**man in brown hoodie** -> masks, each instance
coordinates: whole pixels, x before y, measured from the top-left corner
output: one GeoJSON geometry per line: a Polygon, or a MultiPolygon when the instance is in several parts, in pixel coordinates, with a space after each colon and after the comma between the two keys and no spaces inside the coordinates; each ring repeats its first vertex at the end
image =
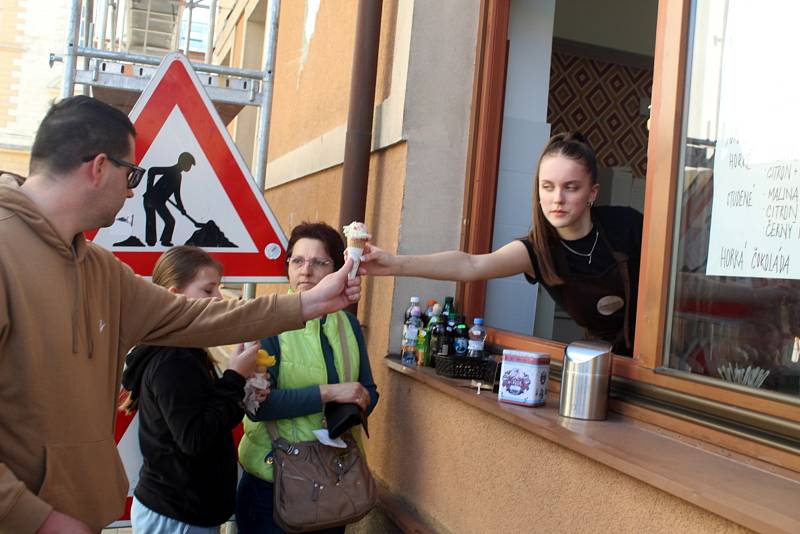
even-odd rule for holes
{"type": "Polygon", "coordinates": [[[113,437],[115,406],[125,354],[137,343],[172,346],[212,346],[264,338],[286,330],[302,328],[305,321],[339,309],[359,299],[359,280],[346,281],[349,265],[323,279],[314,289],[292,295],[268,296],[244,302],[187,299],[171,293],[139,277],[107,251],[84,240],[83,231],[110,225],[142,174],[134,164],[134,127],[123,113],[90,97],[80,96],[63,99],[49,110],[38,130],[32,150],[30,176],[20,187],[10,176],[0,178],[0,533],[95,533],[122,514],[128,484],[113,437]]]}

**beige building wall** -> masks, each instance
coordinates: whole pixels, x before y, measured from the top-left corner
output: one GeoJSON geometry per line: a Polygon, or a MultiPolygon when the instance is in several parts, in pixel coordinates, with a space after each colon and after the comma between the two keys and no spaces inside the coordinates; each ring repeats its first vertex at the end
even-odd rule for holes
{"type": "Polygon", "coordinates": [[[51,101],[59,96],[63,69],[63,64],[57,63],[52,68],[47,64],[50,52],[60,53],[64,46],[69,4],[60,0],[0,0],[0,93],[0,168],[27,175],[30,148],[38,125],[49,107],[51,101]]]}
{"type": "Polygon", "coordinates": [[[615,470],[528,432],[402,375],[373,364],[381,397],[379,407],[370,419],[371,436],[367,448],[370,465],[380,481],[418,513],[425,522],[441,533],[567,532],[668,533],[736,533],[748,530],[615,470]]]}
{"type": "MultiPolygon", "coordinates": [[[[382,277],[365,280],[358,314],[365,331],[372,369],[382,398],[370,419],[371,438],[366,445],[369,462],[378,481],[437,531],[445,533],[522,532],[743,532],[743,528],[599,463],[528,432],[388,369],[383,357],[397,346],[403,309],[412,293],[427,298],[454,294],[454,283],[382,277]]],[[[460,235],[478,18],[479,1],[400,0],[384,2],[377,104],[400,99],[400,140],[378,148],[371,157],[366,221],[380,247],[403,253],[427,252],[458,247],[460,235]],[[397,46],[408,21],[407,47],[397,46]]],[[[305,57],[303,33],[308,2],[283,2],[281,15],[269,160],[274,163],[300,152],[301,148],[316,144],[320,153],[330,149],[323,146],[346,120],[356,1],[323,0],[305,57]]],[[[268,186],[266,199],[287,234],[294,225],[304,220],[338,221],[341,172],[341,162],[268,186]]],[[[261,285],[258,292],[285,291],[286,287],[261,285]]]]}

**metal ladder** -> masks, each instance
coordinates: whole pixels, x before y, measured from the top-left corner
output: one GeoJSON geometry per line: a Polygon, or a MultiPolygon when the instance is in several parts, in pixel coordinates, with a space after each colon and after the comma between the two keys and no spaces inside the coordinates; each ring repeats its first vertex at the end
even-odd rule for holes
{"type": "Polygon", "coordinates": [[[188,51],[193,10],[205,7],[211,9],[205,63],[192,62],[194,68],[226,124],[232,120],[244,106],[263,106],[265,95],[262,88],[269,84],[274,61],[263,70],[242,69],[209,64],[213,50],[213,34],[216,16],[216,0],[210,0],[210,7],[202,4],[203,0],[147,0],[147,9],[138,8],[129,0],[121,16],[122,31],[116,32],[120,24],[119,3],[125,0],[99,0],[99,25],[95,21],[94,0],[72,0],[68,32],[63,55],[50,54],[50,63],[63,60],[65,67],[61,97],[72,96],[76,84],[89,88],[95,97],[128,111],[151,77],[164,55],[178,49],[181,20],[187,17],[189,24],[183,51],[188,51]],[[110,21],[111,40],[106,39],[110,21]],[[156,50],[159,55],[147,54],[156,50]],[[79,58],[84,60],[80,65],[79,58]]]}

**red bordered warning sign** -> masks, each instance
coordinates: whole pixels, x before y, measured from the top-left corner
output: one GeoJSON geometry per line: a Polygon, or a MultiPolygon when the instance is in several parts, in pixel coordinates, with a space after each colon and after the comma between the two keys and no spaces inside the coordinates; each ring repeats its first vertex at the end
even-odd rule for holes
{"type": "Polygon", "coordinates": [[[202,247],[223,264],[226,281],[285,282],[286,238],[190,64],[181,53],[167,55],[129,115],[137,133],[135,150],[136,164],[148,170],[134,192],[134,197],[127,200],[113,225],[87,235],[93,242],[111,250],[118,258],[132,267],[137,274],[150,276],[157,257],[170,246],[188,244],[202,247]]]}

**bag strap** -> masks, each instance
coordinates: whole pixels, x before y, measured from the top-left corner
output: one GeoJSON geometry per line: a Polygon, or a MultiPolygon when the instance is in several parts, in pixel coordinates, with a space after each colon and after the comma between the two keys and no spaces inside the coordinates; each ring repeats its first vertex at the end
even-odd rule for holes
{"type": "MultiPolygon", "coordinates": [[[[344,322],[341,317],[337,317],[337,322],[341,347],[343,355],[343,361],[345,380],[354,380],[357,378],[352,376],[352,362],[350,349],[346,339],[346,332],[344,322]]],[[[268,433],[273,444],[280,438],[278,428],[275,420],[269,420],[264,422],[268,432],[268,433]]],[[[343,382],[341,378],[339,382],[343,382]]]]}
{"type": "Polygon", "coordinates": [[[344,382],[348,380],[354,381],[358,378],[352,376],[351,359],[351,355],[349,346],[346,340],[346,333],[344,323],[341,317],[337,317],[338,328],[341,347],[342,349],[345,380],[340,380],[340,382],[344,382]]]}
{"type": "Polygon", "coordinates": [[[267,429],[268,433],[273,444],[279,439],[279,435],[277,425],[275,420],[269,420],[264,422],[267,429]]]}

